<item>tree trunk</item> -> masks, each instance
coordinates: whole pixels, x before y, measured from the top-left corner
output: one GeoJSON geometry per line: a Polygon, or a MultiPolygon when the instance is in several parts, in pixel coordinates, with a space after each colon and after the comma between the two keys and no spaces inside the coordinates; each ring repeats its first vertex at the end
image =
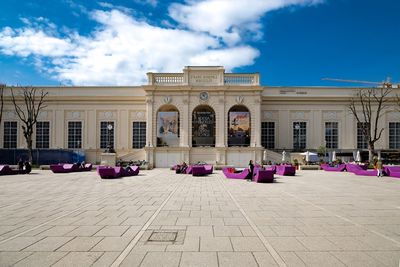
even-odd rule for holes
{"type": "Polygon", "coordinates": [[[27,139],[28,156],[28,161],[31,163],[29,164],[33,164],[32,159],[33,161],[32,150],[32,136],[28,136],[27,139]]]}
{"type": "Polygon", "coordinates": [[[374,143],[369,142],[371,143],[368,144],[369,158],[369,162],[372,163],[374,154],[374,143]]]}

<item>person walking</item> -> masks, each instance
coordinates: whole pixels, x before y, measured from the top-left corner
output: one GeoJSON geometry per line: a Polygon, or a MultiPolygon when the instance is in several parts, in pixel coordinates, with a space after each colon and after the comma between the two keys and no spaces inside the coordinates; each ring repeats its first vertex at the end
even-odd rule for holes
{"type": "Polygon", "coordinates": [[[381,160],[378,160],[376,164],[377,176],[378,177],[382,177],[383,175],[382,171],[383,167],[382,162],[381,160]]]}

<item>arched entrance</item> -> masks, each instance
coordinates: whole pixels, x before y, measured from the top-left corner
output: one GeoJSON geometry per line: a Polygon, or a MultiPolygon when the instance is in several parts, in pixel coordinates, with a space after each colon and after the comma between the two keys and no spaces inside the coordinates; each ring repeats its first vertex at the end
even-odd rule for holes
{"type": "Polygon", "coordinates": [[[215,112],[210,106],[206,105],[200,105],[193,110],[192,117],[192,147],[215,147],[215,135],[216,119],[215,112]]]}
{"type": "Polygon", "coordinates": [[[179,146],[179,140],[180,134],[179,130],[180,126],[179,113],[178,109],[172,105],[165,105],[161,106],[157,112],[157,147],[162,147],[166,146],[171,147],[175,147],[179,146]]]}
{"type": "Polygon", "coordinates": [[[243,105],[236,105],[231,107],[228,113],[228,139],[227,137],[228,143],[228,147],[237,146],[246,147],[250,146],[251,128],[251,120],[250,113],[247,107],[243,105]]]}

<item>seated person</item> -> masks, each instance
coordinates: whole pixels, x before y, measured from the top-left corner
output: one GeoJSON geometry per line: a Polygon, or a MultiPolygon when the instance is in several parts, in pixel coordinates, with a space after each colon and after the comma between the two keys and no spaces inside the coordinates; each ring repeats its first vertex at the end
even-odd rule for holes
{"type": "Polygon", "coordinates": [[[24,165],[23,169],[24,167],[24,172],[28,174],[31,172],[31,166],[29,162],[30,161],[25,161],[24,165]]]}
{"type": "Polygon", "coordinates": [[[186,162],[183,162],[181,166],[180,167],[180,172],[182,173],[186,173],[186,170],[188,166],[187,166],[186,162]]]}

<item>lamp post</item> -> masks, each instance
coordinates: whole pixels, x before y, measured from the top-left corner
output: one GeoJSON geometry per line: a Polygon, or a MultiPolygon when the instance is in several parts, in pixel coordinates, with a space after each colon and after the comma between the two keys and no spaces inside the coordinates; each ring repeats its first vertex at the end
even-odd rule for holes
{"type": "Polygon", "coordinates": [[[106,153],[115,153],[115,152],[112,146],[111,145],[111,131],[113,130],[113,126],[112,124],[108,124],[107,127],[108,133],[107,131],[108,135],[107,133],[108,138],[108,142],[107,146],[106,153]]]}
{"type": "Polygon", "coordinates": [[[297,133],[297,149],[299,152],[300,148],[300,124],[298,123],[296,123],[295,126],[294,126],[297,133]]]}

